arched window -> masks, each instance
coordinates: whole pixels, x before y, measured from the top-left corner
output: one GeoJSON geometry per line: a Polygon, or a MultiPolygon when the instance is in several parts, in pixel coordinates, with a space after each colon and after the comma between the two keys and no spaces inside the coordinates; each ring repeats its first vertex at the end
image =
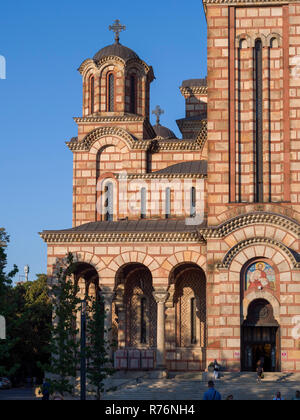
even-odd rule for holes
{"type": "Polygon", "coordinates": [[[106,221],[113,221],[113,185],[110,181],[105,187],[104,191],[105,195],[104,208],[104,217],[106,221]]]}
{"type": "Polygon", "coordinates": [[[147,190],[144,186],[142,189],[141,187],[141,219],[145,219],[146,218],[147,206],[147,190]]]}
{"type": "Polygon", "coordinates": [[[114,75],[113,73],[109,73],[107,80],[107,110],[108,112],[112,112],[114,111],[115,93],[115,86],[114,75]]]}
{"type": "Polygon", "coordinates": [[[137,113],[136,106],[136,90],[137,92],[136,85],[136,77],[135,75],[131,75],[130,78],[130,113],[135,114],[137,113]]]}
{"type": "Polygon", "coordinates": [[[90,112],[92,115],[94,112],[94,103],[95,99],[94,88],[94,76],[92,76],[90,77],[89,86],[89,98],[90,102],[89,106],[90,112]]]}
{"type": "Polygon", "coordinates": [[[256,174],[256,187],[255,189],[256,193],[255,202],[263,202],[263,86],[262,49],[262,42],[259,38],[255,43],[255,119],[256,123],[255,124],[255,142],[256,174]]]}
{"type": "Polygon", "coordinates": [[[196,188],[194,187],[192,187],[190,193],[190,217],[196,217],[196,188]]]}
{"type": "Polygon", "coordinates": [[[165,218],[168,219],[170,217],[171,213],[171,189],[168,187],[167,186],[165,193],[165,218]]]}

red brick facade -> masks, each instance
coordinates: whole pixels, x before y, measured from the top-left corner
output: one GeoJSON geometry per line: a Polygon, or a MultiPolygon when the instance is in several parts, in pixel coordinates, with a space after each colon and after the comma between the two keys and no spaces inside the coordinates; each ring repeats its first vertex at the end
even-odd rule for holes
{"type": "Polygon", "coordinates": [[[208,64],[207,80],[190,80],[183,83],[181,91],[186,100],[186,116],[177,122],[183,136],[182,140],[158,137],[149,119],[150,84],[154,77],[152,68],[118,44],[119,56],[100,53],[101,60],[87,60],[79,67],[83,78],[83,117],[75,119],[78,125],[78,137],[67,143],[74,156],[73,228],[66,231],[44,231],[41,236],[48,244],[48,271],[50,282],[55,279],[54,265],[69,252],[73,253],[78,264],[92,267],[94,275],[77,274],[87,285],[83,293],[89,293],[90,284],[104,294],[108,316],[107,321],[118,344],[115,354],[116,367],[125,369],[164,368],[171,370],[205,370],[215,358],[228,370],[252,370],[263,351],[270,370],[300,371],[300,130],[300,2],[265,1],[263,6],[252,2],[205,0],[208,30],[208,64]],[[109,90],[108,75],[114,74],[114,87],[109,90]],[[113,104],[109,111],[108,102],[113,104]]]}

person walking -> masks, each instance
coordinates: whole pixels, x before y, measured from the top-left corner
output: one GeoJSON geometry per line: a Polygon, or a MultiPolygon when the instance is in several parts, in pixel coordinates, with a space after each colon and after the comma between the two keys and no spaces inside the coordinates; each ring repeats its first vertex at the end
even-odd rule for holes
{"type": "Polygon", "coordinates": [[[273,400],[284,400],[284,398],[282,398],[281,393],[282,392],[277,392],[275,398],[274,396],[273,400]]]}
{"type": "Polygon", "coordinates": [[[42,396],[43,394],[42,400],[49,400],[50,398],[50,384],[46,381],[48,380],[44,379],[41,390],[42,396]]]}
{"type": "Polygon", "coordinates": [[[264,371],[260,361],[258,361],[257,366],[256,373],[257,371],[257,381],[260,385],[264,376],[264,371]]]}
{"type": "Polygon", "coordinates": [[[295,400],[299,400],[300,402],[300,391],[298,390],[297,390],[294,397],[291,399],[295,401],[295,400]]]}
{"type": "Polygon", "coordinates": [[[214,378],[215,380],[219,379],[220,375],[220,366],[215,358],[213,365],[214,363],[214,370],[213,375],[214,373],[214,378]]]}
{"type": "Polygon", "coordinates": [[[209,381],[208,384],[208,391],[205,392],[203,398],[204,401],[210,401],[214,400],[219,401],[222,399],[221,396],[221,394],[216,390],[214,386],[214,382],[213,381],[209,381]]]}

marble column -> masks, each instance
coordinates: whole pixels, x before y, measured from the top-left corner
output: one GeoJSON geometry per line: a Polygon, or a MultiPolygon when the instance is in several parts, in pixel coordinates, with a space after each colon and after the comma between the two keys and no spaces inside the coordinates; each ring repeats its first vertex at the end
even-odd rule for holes
{"type": "Polygon", "coordinates": [[[157,357],[156,368],[161,370],[166,368],[165,359],[165,303],[168,298],[169,294],[166,290],[156,290],[152,293],[157,304],[157,357]]]}
{"type": "Polygon", "coordinates": [[[114,296],[114,292],[110,290],[109,291],[103,290],[105,291],[100,292],[103,298],[104,304],[104,309],[106,316],[104,322],[104,330],[105,328],[104,336],[106,343],[107,341],[107,346],[110,350],[111,341],[111,337],[112,319],[112,303],[114,296]]]}

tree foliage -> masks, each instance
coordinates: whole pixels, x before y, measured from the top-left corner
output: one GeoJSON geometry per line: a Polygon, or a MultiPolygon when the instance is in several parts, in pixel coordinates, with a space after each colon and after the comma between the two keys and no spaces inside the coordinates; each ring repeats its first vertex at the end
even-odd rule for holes
{"type": "Polygon", "coordinates": [[[87,349],[87,358],[88,362],[87,369],[87,376],[89,383],[95,391],[95,396],[97,400],[101,400],[101,394],[104,390],[104,380],[113,374],[114,370],[111,367],[111,361],[109,355],[109,350],[110,344],[106,338],[108,332],[105,328],[105,324],[106,314],[104,308],[104,303],[103,298],[101,295],[96,298],[92,298],[90,304],[88,312],[87,331],[88,342],[87,349]]]}
{"type": "MultiPolygon", "coordinates": [[[[0,340],[0,376],[9,376],[15,373],[20,366],[12,360],[13,349],[19,339],[14,333],[20,322],[16,314],[17,306],[14,300],[12,282],[13,278],[18,273],[18,268],[14,266],[13,270],[7,274],[5,270],[7,265],[7,255],[5,251],[5,247],[0,246],[0,313],[6,320],[6,340],[0,340]]],[[[9,243],[9,238],[4,230],[0,230],[0,243],[9,243]]]]}
{"type": "Polygon", "coordinates": [[[73,257],[70,253],[66,259],[67,270],[62,266],[58,268],[56,275],[57,282],[52,288],[53,312],[55,315],[51,329],[51,337],[48,349],[51,355],[49,364],[44,367],[45,371],[52,375],[49,379],[51,387],[51,392],[59,392],[62,396],[66,393],[73,393],[79,358],[79,349],[78,330],[76,324],[76,315],[79,308],[80,300],[77,296],[78,288],[76,284],[71,278],[74,271],[73,257]]]}

